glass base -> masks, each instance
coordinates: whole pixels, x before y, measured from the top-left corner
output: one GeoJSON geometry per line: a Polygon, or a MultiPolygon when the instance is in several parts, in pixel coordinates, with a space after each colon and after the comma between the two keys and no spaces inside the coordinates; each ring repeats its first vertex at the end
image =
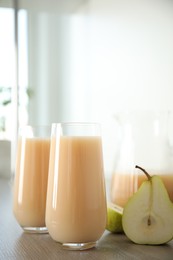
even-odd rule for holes
{"type": "Polygon", "coordinates": [[[40,234],[48,233],[48,231],[47,227],[22,227],[25,232],[30,233],[39,233],[37,234],[41,233],[40,234]]]}
{"type": "Polygon", "coordinates": [[[62,245],[63,249],[70,250],[86,250],[92,248],[96,246],[96,242],[88,242],[86,243],[62,243],[62,245]]]}

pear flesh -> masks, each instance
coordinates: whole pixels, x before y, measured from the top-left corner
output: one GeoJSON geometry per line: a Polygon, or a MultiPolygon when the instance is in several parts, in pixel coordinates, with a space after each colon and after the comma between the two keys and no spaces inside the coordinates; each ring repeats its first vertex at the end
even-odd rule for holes
{"type": "Polygon", "coordinates": [[[170,199],[166,189],[162,180],[160,177],[155,175],[156,176],[151,177],[146,181],[142,184],[138,191],[131,197],[125,206],[123,213],[122,221],[123,229],[127,237],[135,243],[140,244],[147,244],[156,245],[163,244],[169,241],[173,238],[173,204],[170,199]]]}

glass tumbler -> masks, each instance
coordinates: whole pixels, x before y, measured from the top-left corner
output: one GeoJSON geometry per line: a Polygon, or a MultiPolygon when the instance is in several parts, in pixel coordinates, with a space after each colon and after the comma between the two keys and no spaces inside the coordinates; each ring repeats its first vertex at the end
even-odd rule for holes
{"type": "Polygon", "coordinates": [[[19,132],[15,174],[14,185],[13,214],[14,213],[16,219],[24,231],[36,233],[47,233],[47,229],[45,225],[45,213],[46,203],[47,185],[49,162],[50,146],[50,142],[51,126],[26,126],[21,128],[19,132]]]}
{"type": "Polygon", "coordinates": [[[94,123],[64,123],[60,124],[52,124],[52,126],[50,160],[48,186],[46,213],[46,223],[50,236],[56,241],[60,243],[64,249],[79,250],[88,249],[94,247],[104,232],[106,224],[106,200],[104,174],[102,149],[101,130],[99,125],[94,123]]]}

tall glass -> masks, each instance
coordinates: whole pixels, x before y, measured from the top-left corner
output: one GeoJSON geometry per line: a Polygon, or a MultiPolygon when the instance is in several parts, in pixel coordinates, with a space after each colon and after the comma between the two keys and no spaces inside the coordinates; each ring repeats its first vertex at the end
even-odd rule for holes
{"type": "Polygon", "coordinates": [[[49,162],[50,144],[51,126],[38,126],[34,127],[30,126],[27,126],[20,129],[19,134],[17,154],[16,165],[15,177],[14,184],[14,190],[13,211],[17,221],[24,230],[24,231],[38,233],[46,233],[47,229],[45,225],[45,213],[46,203],[47,185],[49,162]]]}
{"type": "Polygon", "coordinates": [[[99,124],[89,123],[64,123],[60,124],[53,124],[52,127],[51,143],[50,160],[47,198],[46,215],[46,223],[50,236],[56,241],[62,244],[64,248],[74,250],[81,250],[90,248],[95,246],[97,241],[102,235],[105,229],[106,223],[106,200],[104,176],[103,162],[101,133],[99,124]]]}

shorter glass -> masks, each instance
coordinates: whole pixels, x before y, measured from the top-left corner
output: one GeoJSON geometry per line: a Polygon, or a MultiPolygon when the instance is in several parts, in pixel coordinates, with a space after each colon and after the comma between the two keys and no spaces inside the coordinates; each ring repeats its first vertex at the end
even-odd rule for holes
{"type": "Polygon", "coordinates": [[[38,126],[34,127],[30,126],[26,126],[21,128],[19,132],[18,146],[17,150],[16,167],[14,183],[13,213],[14,213],[16,219],[24,231],[28,232],[37,233],[48,233],[45,223],[46,193],[47,195],[47,184],[49,163],[50,143],[51,126],[38,126]]]}
{"type": "Polygon", "coordinates": [[[106,226],[106,201],[105,186],[103,164],[102,145],[100,127],[98,124],[86,123],[64,123],[60,124],[53,124],[52,127],[51,146],[48,187],[46,211],[46,223],[50,236],[56,241],[62,244],[63,248],[71,250],[85,250],[96,246],[96,242],[102,235],[106,226]]]}

